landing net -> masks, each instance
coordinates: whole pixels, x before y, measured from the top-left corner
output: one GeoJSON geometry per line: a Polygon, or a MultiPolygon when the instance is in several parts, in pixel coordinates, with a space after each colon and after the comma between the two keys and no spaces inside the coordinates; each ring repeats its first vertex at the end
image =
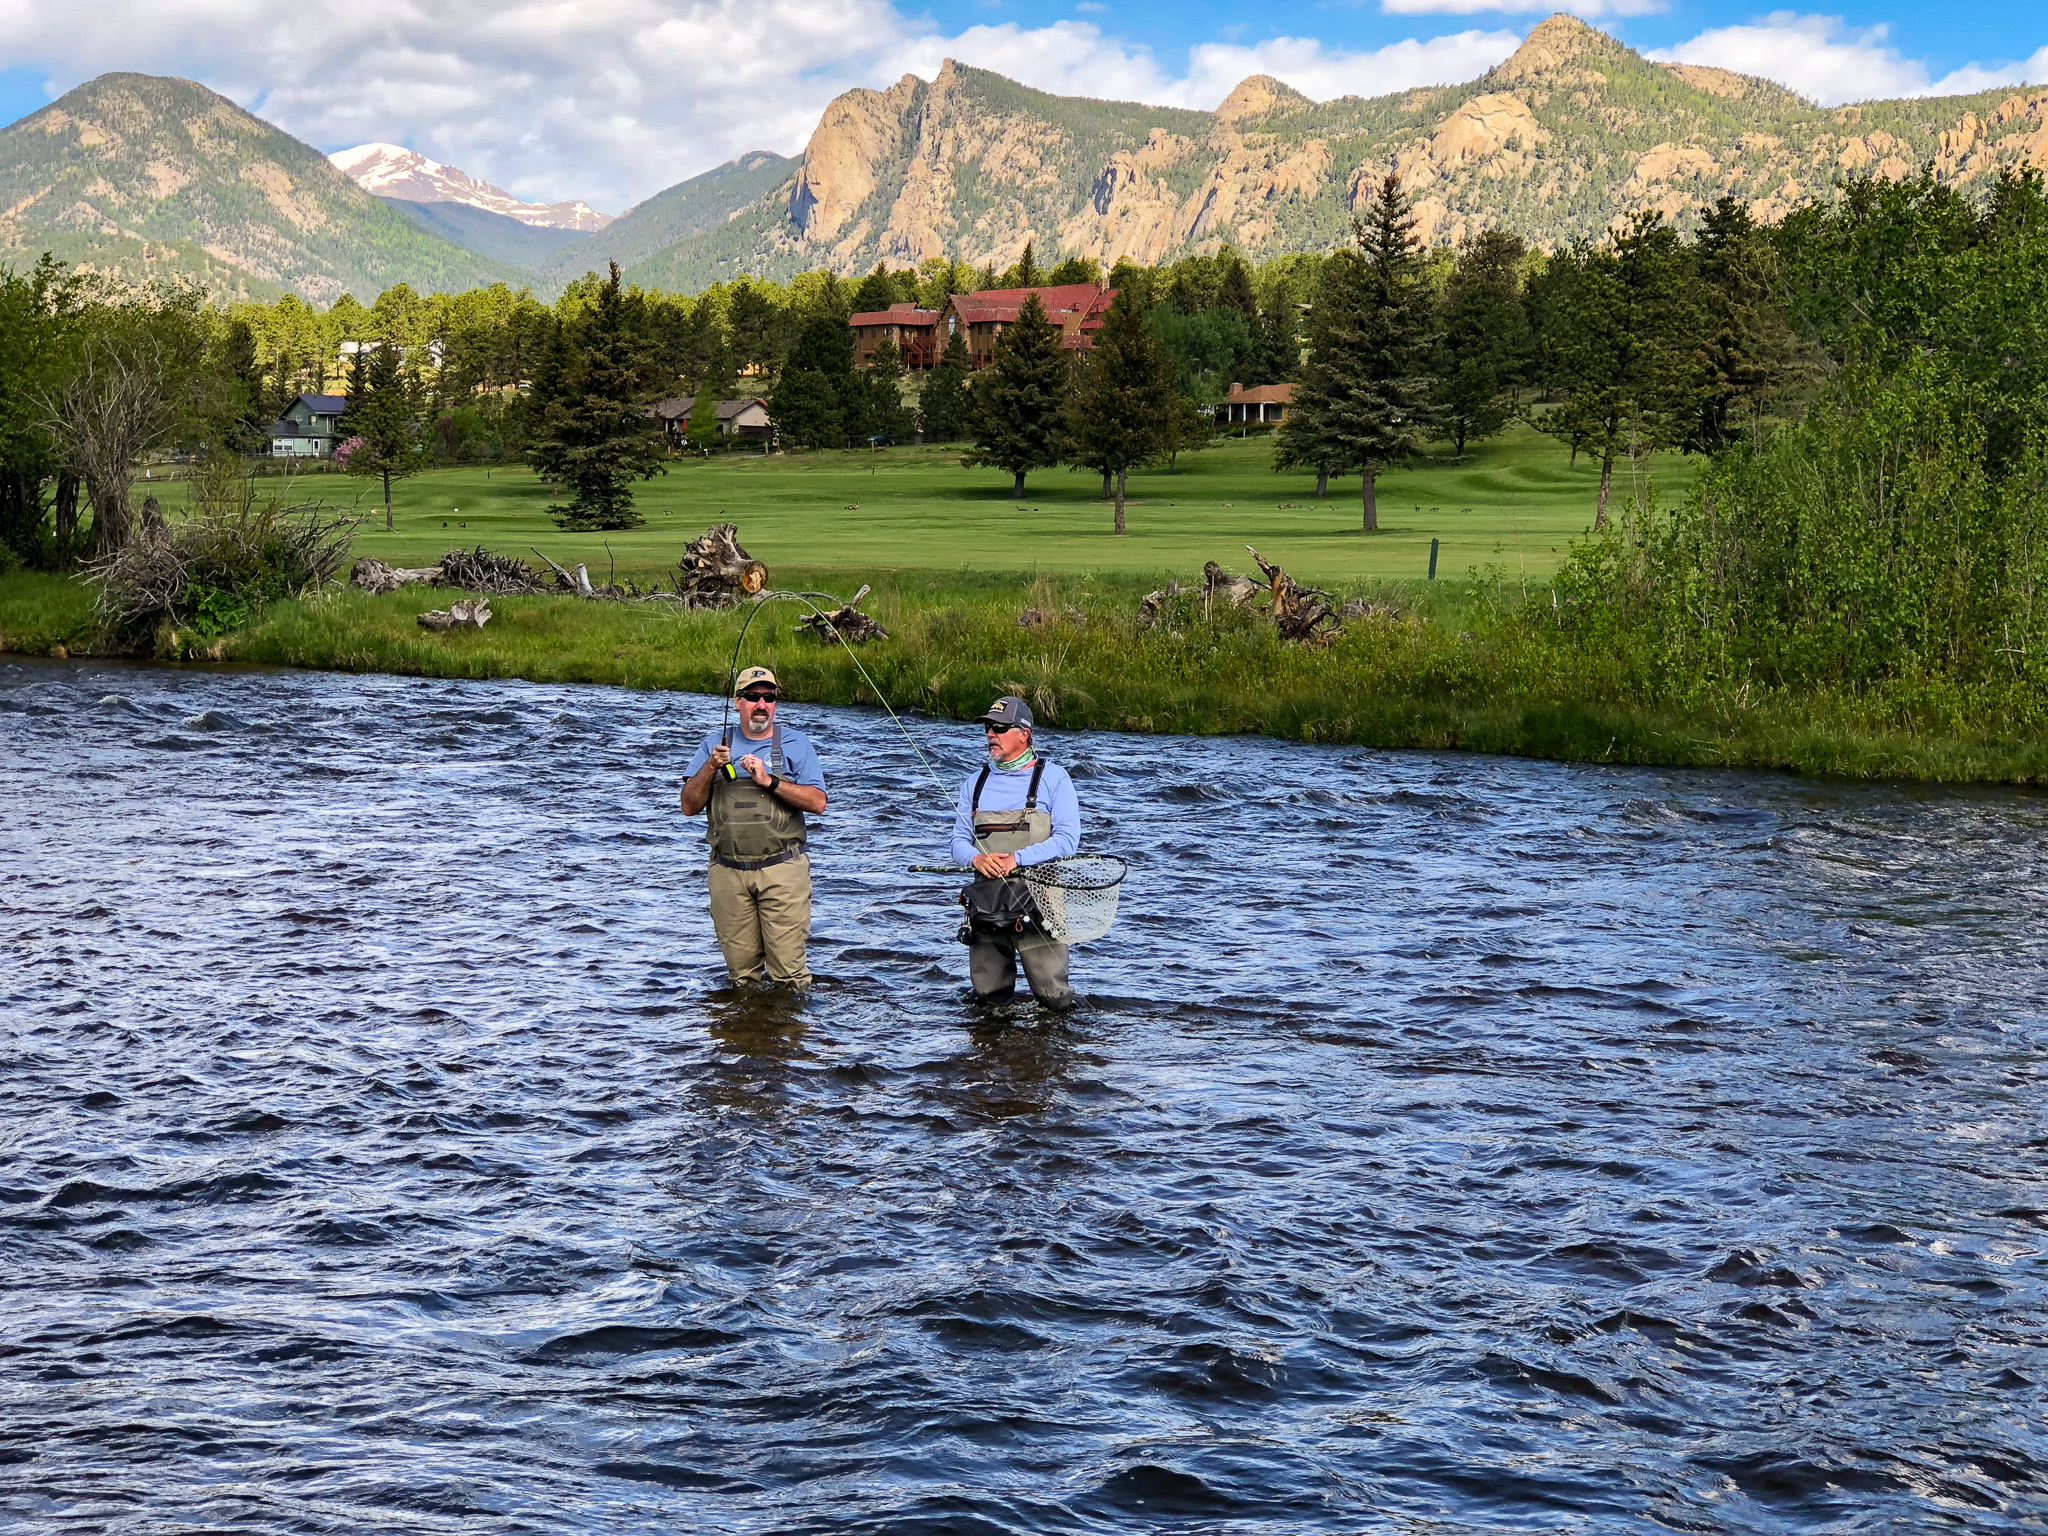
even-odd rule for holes
{"type": "Polygon", "coordinates": [[[1109,932],[1115,918],[1121,886],[1128,867],[1123,859],[1105,855],[1081,855],[1022,868],[1018,872],[1031,889],[1047,936],[1061,943],[1084,943],[1100,939],[1109,932]]]}

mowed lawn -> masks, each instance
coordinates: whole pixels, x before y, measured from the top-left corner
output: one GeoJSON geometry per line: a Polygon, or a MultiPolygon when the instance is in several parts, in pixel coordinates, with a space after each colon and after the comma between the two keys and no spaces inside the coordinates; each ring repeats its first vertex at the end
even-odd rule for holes
{"type": "MultiPolygon", "coordinates": [[[[1248,569],[1247,542],[1306,580],[1360,578],[1418,579],[1427,574],[1432,537],[1441,541],[1438,578],[1461,581],[1494,566],[1509,580],[1546,578],[1593,517],[1598,469],[1541,434],[1522,427],[1455,460],[1446,449],[1380,479],[1378,535],[1361,534],[1358,477],[1333,481],[1328,500],[1315,500],[1313,476],[1273,473],[1271,437],[1229,440],[1181,459],[1179,471],[1144,471],[1129,477],[1128,534],[1117,538],[1096,478],[1061,468],[1033,472],[1023,501],[1012,501],[1005,475],[961,467],[958,446],[729,456],[676,462],[636,491],[645,526],[609,535],[564,533],[545,514],[550,495],[531,472],[517,465],[433,470],[395,488],[396,530],[387,534],[373,482],[322,475],[301,482],[312,494],[359,505],[372,516],[358,536],[357,551],[404,565],[429,564],[458,543],[528,557],[533,547],[564,563],[586,562],[600,581],[611,564],[642,579],[672,564],[683,543],[715,522],[735,521],[746,548],[771,567],[1153,573],[1198,576],[1204,560],[1248,569]]],[[[1667,454],[1648,465],[1660,499],[1680,498],[1691,480],[1691,463],[1667,454]]],[[[1616,472],[1615,507],[1628,493],[1627,465],[1616,472]]]]}

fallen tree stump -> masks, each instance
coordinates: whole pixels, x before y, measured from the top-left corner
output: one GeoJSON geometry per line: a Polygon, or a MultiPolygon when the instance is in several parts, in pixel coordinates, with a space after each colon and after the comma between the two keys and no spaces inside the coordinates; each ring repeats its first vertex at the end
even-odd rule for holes
{"type": "Polygon", "coordinates": [[[1240,606],[1251,599],[1263,589],[1248,576],[1229,573],[1213,560],[1204,564],[1204,612],[1211,612],[1217,598],[1223,598],[1233,607],[1240,606]]]}
{"type": "Polygon", "coordinates": [[[889,638],[887,631],[870,616],[849,603],[833,610],[812,613],[799,620],[794,627],[797,632],[809,634],[821,643],[829,643],[835,634],[854,644],[889,638]]]}
{"type": "Polygon", "coordinates": [[[1272,597],[1272,617],[1283,638],[1300,643],[1329,643],[1340,625],[1339,617],[1332,607],[1330,594],[1320,589],[1299,584],[1280,567],[1260,557],[1254,547],[1247,545],[1247,549],[1266,577],[1272,597]]]}
{"type": "Polygon", "coordinates": [[[417,622],[422,628],[443,632],[458,628],[482,629],[491,617],[488,597],[473,599],[460,599],[451,603],[448,609],[425,612],[418,615],[417,622]]]}
{"type": "Polygon", "coordinates": [[[405,586],[417,584],[431,584],[440,577],[442,568],[438,566],[423,568],[397,568],[373,557],[364,556],[357,559],[351,570],[350,585],[372,594],[396,591],[405,586]]]}
{"type": "Polygon", "coordinates": [[[767,588],[768,570],[763,563],[750,557],[737,540],[737,524],[727,523],[711,527],[704,535],[689,542],[678,564],[676,591],[689,607],[726,607],[758,595],[767,588]]]}

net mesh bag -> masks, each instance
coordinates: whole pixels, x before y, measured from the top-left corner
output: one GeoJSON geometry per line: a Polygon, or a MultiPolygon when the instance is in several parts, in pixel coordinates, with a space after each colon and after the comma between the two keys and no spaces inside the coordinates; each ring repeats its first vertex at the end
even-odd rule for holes
{"type": "Polygon", "coordinates": [[[1103,938],[1112,927],[1127,866],[1123,859],[1104,855],[1082,855],[1023,868],[1018,872],[1031,888],[1046,935],[1060,943],[1084,943],[1103,938]]]}

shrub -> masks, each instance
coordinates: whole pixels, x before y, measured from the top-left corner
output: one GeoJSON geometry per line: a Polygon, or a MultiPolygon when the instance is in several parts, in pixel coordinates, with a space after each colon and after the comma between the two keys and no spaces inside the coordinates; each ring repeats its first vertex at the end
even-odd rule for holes
{"type": "Polygon", "coordinates": [[[149,642],[163,627],[188,627],[208,639],[241,627],[263,606],[284,597],[304,595],[338,574],[360,519],[316,502],[259,501],[253,483],[233,460],[222,455],[202,465],[193,480],[194,512],[183,521],[153,529],[148,524],[120,550],[90,567],[86,576],[98,589],[94,612],[102,647],[127,650],[149,642]]]}

